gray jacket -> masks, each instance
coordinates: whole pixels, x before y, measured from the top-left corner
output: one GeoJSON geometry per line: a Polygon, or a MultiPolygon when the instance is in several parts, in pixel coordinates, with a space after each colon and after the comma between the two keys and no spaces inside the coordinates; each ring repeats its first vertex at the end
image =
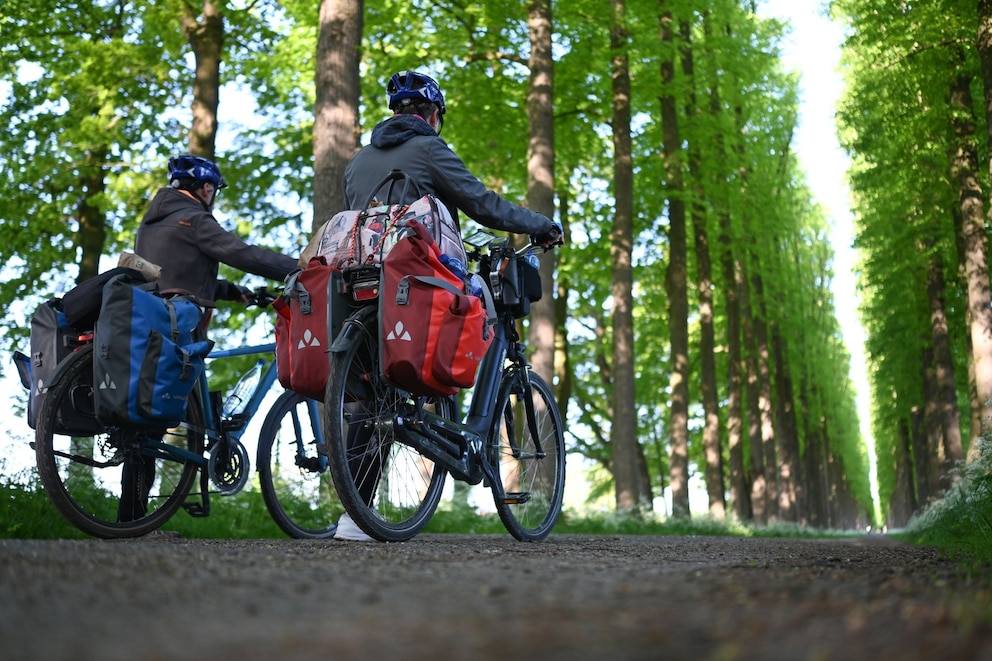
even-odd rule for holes
{"type": "MultiPolygon", "coordinates": [[[[359,209],[367,202],[375,187],[394,169],[402,170],[418,183],[421,194],[435,194],[457,218],[457,209],[480,223],[493,229],[523,234],[541,235],[550,231],[554,225],[547,217],[509,202],[489,189],[468,170],[464,163],[426,121],[415,115],[397,115],[378,124],[372,132],[371,143],[356,154],[346,168],[344,178],[345,206],[350,209],[359,209]]],[[[406,200],[390,199],[390,203],[411,202],[416,198],[409,194],[406,200]]]]}
{"type": "Polygon", "coordinates": [[[281,280],[297,267],[297,260],[274,251],[248,244],[235,234],[222,228],[210,212],[195,198],[175,188],[162,188],[154,196],[136,234],[135,252],[145,259],[162,267],[159,287],[163,290],[179,289],[190,292],[205,302],[226,298],[236,299],[241,295],[226,281],[217,279],[219,263],[223,263],[243,271],[275,280],[281,280]]]}

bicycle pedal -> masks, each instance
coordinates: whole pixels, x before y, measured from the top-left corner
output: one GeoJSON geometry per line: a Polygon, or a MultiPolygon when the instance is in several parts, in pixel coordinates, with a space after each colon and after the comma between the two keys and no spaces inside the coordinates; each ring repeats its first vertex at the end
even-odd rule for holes
{"type": "Polygon", "coordinates": [[[531,498],[530,492],[509,492],[504,495],[503,503],[509,505],[517,505],[527,503],[531,498]]]}
{"type": "Polygon", "coordinates": [[[209,515],[209,508],[202,505],[201,503],[192,502],[190,503],[184,503],[183,507],[189,516],[196,518],[202,518],[209,515]]]}

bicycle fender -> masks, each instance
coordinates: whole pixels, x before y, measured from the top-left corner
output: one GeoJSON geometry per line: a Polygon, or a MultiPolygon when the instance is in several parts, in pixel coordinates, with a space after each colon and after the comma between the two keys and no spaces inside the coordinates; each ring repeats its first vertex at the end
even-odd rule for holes
{"type": "Polygon", "coordinates": [[[48,389],[60,382],[69,368],[75,361],[68,360],[68,357],[76,355],[73,353],[68,356],[58,363],[53,373],[49,378],[48,383],[44,384],[43,391],[47,392],[48,389]]]}
{"type": "Polygon", "coordinates": [[[329,353],[340,353],[347,350],[366,332],[365,323],[365,319],[368,315],[364,311],[350,315],[342,324],[342,327],[338,334],[331,344],[328,350],[329,353]]]}

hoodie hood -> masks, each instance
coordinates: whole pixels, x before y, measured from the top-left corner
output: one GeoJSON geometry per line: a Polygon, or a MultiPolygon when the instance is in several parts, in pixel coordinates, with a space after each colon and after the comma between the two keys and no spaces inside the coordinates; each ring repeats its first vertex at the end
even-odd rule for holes
{"type": "Polygon", "coordinates": [[[191,194],[171,187],[160,188],[151,201],[144,217],[143,223],[150,224],[160,222],[172,214],[181,210],[190,213],[190,205],[195,205],[200,209],[205,210],[202,201],[191,194]]]}
{"type": "Polygon", "coordinates": [[[371,146],[381,149],[387,149],[404,143],[417,136],[437,136],[436,132],[427,121],[416,115],[402,114],[396,115],[381,122],[374,128],[371,137],[371,146]]]}

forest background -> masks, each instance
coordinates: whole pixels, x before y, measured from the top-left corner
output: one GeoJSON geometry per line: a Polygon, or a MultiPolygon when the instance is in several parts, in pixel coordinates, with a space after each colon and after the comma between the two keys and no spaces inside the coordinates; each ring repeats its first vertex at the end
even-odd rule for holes
{"type": "MultiPolygon", "coordinates": [[[[251,240],[295,254],[318,223],[340,207],[340,170],[372,126],[386,117],[381,86],[393,71],[416,67],[441,79],[450,109],[443,136],[490,188],[563,222],[568,245],[542,262],[547,295],[528,321],[535,368],[553,378],[569,428],[569,448],[592,464],[592,496],[609,494],[618,509],[644,513],[667,491],[666,515],[689,516],[689,475],[704,480],[710,515],[760,522],[788,521],[820,527],[855,528],[877,519],[899,526],[943,489],[987,425],[988,318],[987,233],[988,145],[979,4],[945,0],[917,5],[840,0],[828,4],[847,31],[844,62],[847,90],[838,115],[842,141],[852,158],[850,179],[858,236],[861,315],[865,325],[878,479],[878,513],[871,497],[868,448],[860,431],[848,355],[836,316],[855,302],[832,297],[833,255],[825,210],[815,202],[795,153],[799,81],[780,59],[787,26],[759,14],[756,2],[724,0],[631,0],[512,3],[325,1],[317,8],[306,2],[81,2],[54,7],[36,0],[6,0],[1,13],[0,79],[9,93],[0,106],[0,171],[4,176],[0,292],[11,303],[1,323],[5,351],[24,345],[32,309],[103,269],[131,242],[145,203],[163,182],[166,157],[185,150],[216,158],[232,185],[218,204],[222,221],[251,240]]],[[[221,344],[271,330],[269,317],[228,307],[214,322],[221,344]]]]}

